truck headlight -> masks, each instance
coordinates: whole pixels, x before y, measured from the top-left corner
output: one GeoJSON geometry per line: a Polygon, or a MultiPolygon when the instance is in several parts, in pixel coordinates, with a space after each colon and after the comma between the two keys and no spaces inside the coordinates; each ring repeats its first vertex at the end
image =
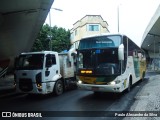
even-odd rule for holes
{"type": "Polygon", "coordinates": [[[37,87],[40,91],[42,88],[42,76],[41,72],[36,75],[36,81],[37,87]]]}
{"type": "Polygon", "coordinates": [[[42,84],[37,84],[38,89],[42,89],[42,84]]]}

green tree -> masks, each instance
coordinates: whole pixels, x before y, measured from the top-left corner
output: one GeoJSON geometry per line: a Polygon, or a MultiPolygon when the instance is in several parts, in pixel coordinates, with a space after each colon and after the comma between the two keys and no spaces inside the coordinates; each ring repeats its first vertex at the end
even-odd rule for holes
{"type": "Polygon", "coordinates": [[[50,50],[50,47],[52,47],[52,51],[55,51],[60,52],[67,49],[67,51],[70,47],[70,31],[60,27],[59,29],[57,26],[51,27],[47,24],[45,26],[44,24],[40,31],[37,38],[36,39],[33,45],[32,50],[33,51],[39,51],[46,50],[50,50]]]}

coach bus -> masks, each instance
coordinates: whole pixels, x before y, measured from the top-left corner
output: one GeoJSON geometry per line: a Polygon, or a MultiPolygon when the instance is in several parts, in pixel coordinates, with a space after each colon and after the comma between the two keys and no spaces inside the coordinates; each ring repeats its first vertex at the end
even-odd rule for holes
{"type": "Polygon", "coordinates": [[[102,35],[97,35],[89,37],[84,38],[80,40],[79,47],[77,50],[77,74],[76,72],[78,82],[77,83],[79,89],[94,91],[95,93],[102,92],[114,92],[119,93],[124,91],[125,90],[130,91],[132,85],[138,81],[143,79],[145,75],[146,67],[146,59],[144,51],[137,46],[132,40],[125,35],[121,34],[104,34],[102,35]]]}

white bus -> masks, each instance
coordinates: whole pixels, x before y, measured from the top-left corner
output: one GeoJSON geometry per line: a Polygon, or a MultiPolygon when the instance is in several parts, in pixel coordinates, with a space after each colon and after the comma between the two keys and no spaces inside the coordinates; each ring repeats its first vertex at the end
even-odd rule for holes
{"type": "Polygon", "coordinates": [[[95,93],[100,92],[114,92],[118,93],[123,91],[126,90],[130,91],[132,85],[138,81],[143,79],[145,75],[146,67],[146,60],[144,51],[137,46],[133,41],[126,36],[121,34],[106,34],[102,35],[101,35],[83,38],[84,39],[80,40],[79,47],[77,51],[77,71],[76,75],[78,82],[77,84],[80,89],[94,91],[95,93]]]}

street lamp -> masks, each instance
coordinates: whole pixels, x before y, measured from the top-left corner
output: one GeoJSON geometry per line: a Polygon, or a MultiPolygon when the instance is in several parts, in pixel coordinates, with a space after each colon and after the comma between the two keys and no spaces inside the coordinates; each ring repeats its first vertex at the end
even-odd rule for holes
{"type": "Polygon", "coordinates": [[[118,34],[119,32],[119,4],[117,7],[117,18],[118,30],[118,34]]]}
{"type": "Polygon", "coordinates": [[[59,11],[64,11],[58,8],[50,8],[49,13],[49,21],[50,31],[50,35],[49,33],[48,37],[50,41],[50,51],[52,51],[52,38],[51,25],[51,15],[50,10],[53,9],[59,11]]]}
{"type": "Polygon", "coordinates": [[[117,22],[118,32],[119,34],[119,30],[120,26],[119,28],[120,24],[119,26],[120,21],[119,23],[120,19],[120,14],[119,9],[120,11],[120,6],[123,4],[119,3],[117,6],[117,22]]]}

